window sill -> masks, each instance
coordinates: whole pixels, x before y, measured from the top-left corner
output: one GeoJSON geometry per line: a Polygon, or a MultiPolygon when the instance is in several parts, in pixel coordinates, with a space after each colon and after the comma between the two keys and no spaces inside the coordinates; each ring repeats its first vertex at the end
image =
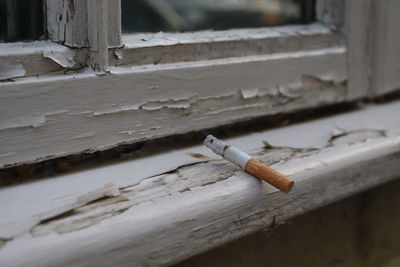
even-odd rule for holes
{"type": "Polygon", "coordinates": [[[51,73],[72,69],[79,69],[86,65],[87,49],[72,49],[62,45],[49,41],[34,41],[32,42],[24,42],[0,43],[0,81],[32,76],[45,75],[51,73]]]}
{"type": "Polygon", "coordinates": [[[279,223],[308,211],[397,178],[400,171],[400,125],[395,114],[400,113],[400,101],[392,103],[368,106],[360,110],[318,120],[252,134],[226,141],[270,164],[276,169],[294,179],[296,183],[291,193],[284,194],[252,177],[213,155],[202,146],[188,148],[142,159],[1,189],[0,198],[1,203],[0,236],[0,264],[6,266],[18,266],[125,265],[157,265],[173,263],[259,230],[266,229],[273,223],[279,223]],[[186,153],[197,153],[205,156],[193,157],[186,153]],[[267,150],[262,141],[268,141],[267,150]]]}

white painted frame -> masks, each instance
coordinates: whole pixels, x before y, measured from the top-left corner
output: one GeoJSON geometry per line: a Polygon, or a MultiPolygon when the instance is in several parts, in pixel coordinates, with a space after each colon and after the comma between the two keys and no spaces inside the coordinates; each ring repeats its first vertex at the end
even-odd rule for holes
{"type": "Polygon", "coordinates": [[[0,237],[0,265],[12,267],[31,266],[167,266],[257,231],[270,229],[298,215],[399,178],[400,136],[400,123],[396,116],[400,111],[400,101],[390,103],[366,106],[362,109],[320,119],[255,133],[230,139],[224,141],[267,163],[280,172],[294,179],[296,185],[288,195],[253,177],[216,155],[203,145],[195,146],[109,165],[0,189],[0,237]],[[189,157],[189,153],[203,157],[189,157]],[[269,144],[268,148],[263,147],[266,140],[269,144]]]}
{"type": "MultiPolygon", "coordinates": [[[[49,38],[63,45],[57,45],[48,42],[33,42],[32,54],[22,45],[0,44],[1,51],[5,64],[0,66],[4,78],[13,80],[0,83],[1,96],[0,115],[0,167],[6,167],[89,151],[104,150],[120,145],[162,136],[204,129],[255,117],[321,106],[389,92],[397,88],[393,73],[390,77],[390,86],[383,91],[377,89],[384,79],[382,72],[371,80],[372,59],[379,58],[381,48],[373,50],[368,46],[359,46],[371,37],[370,26],[360,10],[371,11],[371,0],[357,1],[337,0],[333,1],[317,0],[318,22],[313,25],[270,28],[245,31],[235,30],[189,34],[167,34],[163,38],[147,35],[121,36],[120,11],[120,0],[84,1],[47,1],[49,38]],[[96,72],[75,70],[85,65],[91,66],[96,72]],[[32,62],[36,62],[40,67],[32,69],[32,62]]],[[[389,10],[386,4],[382,9],[389,10]]]]}

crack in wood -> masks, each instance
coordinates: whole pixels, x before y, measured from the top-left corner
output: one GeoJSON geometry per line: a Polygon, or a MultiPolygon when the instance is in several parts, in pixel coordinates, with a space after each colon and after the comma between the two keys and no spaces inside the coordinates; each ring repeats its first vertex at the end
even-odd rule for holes
{"type": "MultiPolygon", "coordinates": [[[[136,184],[119,188],[120,196],[110,196],[101,194],[96,198],[86,202],[80,206],[52,217],[43,220],[32,228],[30,232],[35,236],[48,234],[52,232],[60,233],[66,233],[89,227],[106,219],[120,214],[137,205],[165,197],[169,197],[177,193],[190,193],[194,188],[199,187],[209,186],[230,178],[240,169],[226,161],[221,159],[217,160],[209,158],[201,154],[189,153],[190,156],[203,159],[201,162],[197,162],[180,166],[170,171],[148,177],[137,183],[136,184]]],[[[274,146],[265,141],[263,149],[250,154],[258,158],[271,166],[276,163],[310,156],[319,152],[324,149],[345,144],[350,145],[366,141],[372,138],[386,137],[385,131],[369,129],[363,129],[338,133],[333,133],[323,148],[298,148],[274,146]]],[[[258,214],[266,213],[268,210],[262,210],[240,219],[243,224],[258,214]]],[[[274,223],[284,223],[279,220],[274,223]]]]}

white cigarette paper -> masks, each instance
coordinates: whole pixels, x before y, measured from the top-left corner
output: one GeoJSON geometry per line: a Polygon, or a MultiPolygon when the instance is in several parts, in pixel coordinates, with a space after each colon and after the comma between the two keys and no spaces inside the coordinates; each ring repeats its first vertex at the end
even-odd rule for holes
{"type": "Polygon", "coordinates": [[[204,144],[214,152],[219,155],[220,155],[229,161],[239,166],[244,170],[245,170],[247,162],[251,159],[251,156],[241,151],[235,147],[228,145],[222,141],[211,135],[208,135],[204,141],[204,144]]]}
{"type": "Polygon", "coordinates": [[[229,161],[241,167],[242,169],[260,179],[265,181],[274,186],[280,190],[284,192],[289,192],[292,188],[294,184],[293,180],[267,166],[258,160],[230,145],[228,145],[222,141],[211,135],[208,135],[204,141],[204,144],[214,152],[219,155],[220,155],[229,161]]]}

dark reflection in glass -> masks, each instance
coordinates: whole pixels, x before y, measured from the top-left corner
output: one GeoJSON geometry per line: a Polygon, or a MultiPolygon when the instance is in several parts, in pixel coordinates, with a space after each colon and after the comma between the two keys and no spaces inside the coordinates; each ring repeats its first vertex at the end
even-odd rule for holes
{"type": "Polygon", "coordinates": [[[0,0],[0,41],[9,41],[32,40],[40,39],[44,33],[44,9],[43,0],[0,0]]]}
{"type": "Polygon", "coordinates": [[[122,0],[122,24],[123,32],[153,32],[166,31],[173,32],[207,30],[205,29],[221,30],[237,28],[247,28],[293,24],[304,24],[313,22],[315,19],[315,0],[133,0],[122,0]]]}

